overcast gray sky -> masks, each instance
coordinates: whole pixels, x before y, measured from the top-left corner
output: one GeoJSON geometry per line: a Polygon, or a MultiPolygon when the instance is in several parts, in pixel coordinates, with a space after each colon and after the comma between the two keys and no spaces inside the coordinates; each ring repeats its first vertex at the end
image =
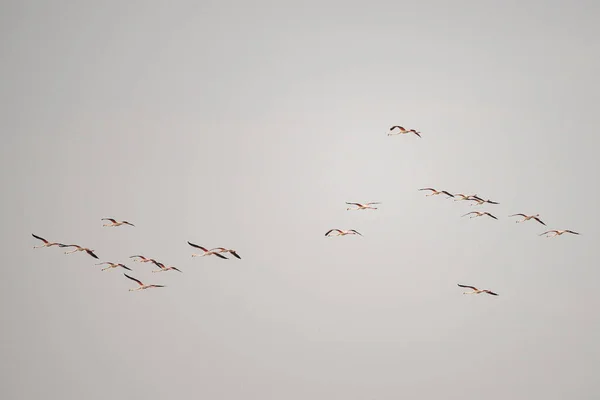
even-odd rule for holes
{"type": "Polygon", "coordinates": [[[0,307],[0,397],[8,399],[204,398],[209,399],[363,400],[410,399],[598,399],[600,387],[596,372],[600,366],[597,234],[599,92],[599,2],[590,1],[396,1],[380,2],[54,1],[5,1],[0,8],[0,121],[4,144],[0,147],[3,200],[2,251],[4,262],[0,307]],[[454,192],[474,193],[501,203],[482,207],[499,218],[460,218],[474,207],[417,191],[429,186],[454,192]],[[164,284],[166,288],[129,293],[135,285],[117,269],[100,272],[99,261],[125,262],[144,283],[164,284]],[[92,247],[101,260],[55,248],[35,249],[31,232],[52,240],[92,247]],[[205,246],[235,248],[243,259],[193,258],[187,240],[205,246]],[[132,254],[143,254],[179,268],[184,272],[151,273],[153,266],[131,262],[132,254]],[[463,296],[457,282],[492,289],[501,296],[463,296]],[[346,211],[345,201],[382,201],[379,210],[346,211]],[[422,131],[422,136],[386,136],[395,123],[422,131]],[[533,221],[516,225],[512,213],[539,213],[547,228],[533,221]],[[102,217],[126,219],[137,227],[102,228],[102,217]],[[330,228],[356,229],[365,236],[323,237],[330,228]],[[549,239],[537,236],[547,229],[571,229],[581,233],[549,239]]]}

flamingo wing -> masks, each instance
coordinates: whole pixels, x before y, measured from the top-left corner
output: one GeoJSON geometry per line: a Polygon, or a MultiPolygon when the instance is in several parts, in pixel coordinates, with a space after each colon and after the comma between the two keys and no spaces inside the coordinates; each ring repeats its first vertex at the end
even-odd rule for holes
{"type": "Polygon", "coordinates": [[[351,229],[350,232],[353,232],[361,236],[364,236],[362,234],[357,231],[353,229],[351,229]]]}
{"type": "Polygon", "coordinates": [[[235,257],[239,259],[241,259],[241,257],[234,251],[230,251],[231,254],[235,257]]]}
{"type": "Polygon", "coordinates": [[[564,231],[572,234],[580,235],[579,233],[569,230],[566,230],[564,231]]]}
{"type": "Polygon", "coordinates": [[[487,212],[485,214],[491,217],[492,218],[496,219],[497,221],[497,217],[493,216],[493,215],[487,212]]]}
{"type": "Polygon", "coordinates": [[[489,290],[485,290],[485,293],[487,293],[491,295],[498,296],[498,294],[493,292],[489,290]]]}
{"type": "Polygon", "coordinates": [[[112,218],[103,218],[100,220],[107,220],[112,222],[114,223],[118,222],[114,219],[112,218]]]}
{"type": "Polygon", "coordinates": [[[137,279],[130,276],[125,273],[124,272],[125,277],[126,277],[138,283],[140,286],[144,286],[142,282],[137,279]]]}
{"type": "Polygon", "coordinates": [[[205,252],[209,251],[207,249],[203,247],[192,243],[188,241],[187,243],[191,246],[197,248],[198,248],[204,251],[205,252]]]}
{"type": "Polygon", "coordinates": [[[48,244],[49,242],[45,239],[32,233],[32,236],[37,239],[40,240],[45,243],[48,244]]]}
{"type": "Polygon", "coordinates": [[[99,258],[93,253],[94,252],[88,249],[84,250],[91,256],[97,259],[99,258]]]}
{"type": "Polygon", "coordinates": [[[471,286],[467,285],[457,284],[459,287],[468,288],[475,290],[475,291],[478,290],[476,287],[471,286]]]}
{"type": "Polygon", "coordinates": [[[450,193],[444,190],[441,192],[451,197],[453,197],[455,196],[450,193]]]}
{"type": "Polygon", "coordinates": [[[214,255],[220,258],[224,259],[228,259],[228,258],[221,254],[217,253],[213,253],[214,255]]]}
{"type": "Polygon", "coordinates": [[[534,217],[534,219],[540,223],[545,226],[546,225],[542,220],[537,217],[534,217]]]}
{"type": "Polygon", "coordinates": [[[511,217],[518,216],[527,217],[527,215],[520,213],[516,214],[510,215],[507,217],[511,217]]]}

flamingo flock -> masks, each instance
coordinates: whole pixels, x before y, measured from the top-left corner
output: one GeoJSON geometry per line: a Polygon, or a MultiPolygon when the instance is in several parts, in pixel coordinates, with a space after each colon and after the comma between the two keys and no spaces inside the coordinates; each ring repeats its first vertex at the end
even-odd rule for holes
{"type": "MultiPolygon", "coordinates": [[[[95,250],[75,244],[66,244],[59,242],[51,242],[40,236],[32,233],[33,237],[41,242],[41,244],[33,247],[35,249],[56,246],[60,248],[74,248],[73,250],[65,251],[64,254],[71,254],[77,252],[84,252],[96,259],[100,258],[95,254],[95,250]]],[[[190,246],[203,250],[203,254],[192,254],[192,257],[201,256],[214,255],[219,258],[224,259],[229,259],[221,253],[226,253],[230,254],[236,258],[241,259],[240,255],[233,249],[222,247],[217,247],[210,250],[202,246],[188,242],[190,246]]],[[[129,256],[132,261],[142,264],[152,263],[159,268],[156,270],[152,270],[153,273],[172,271],[183,273],[182,270],[174,266],[168,266],[163,263],[140,254],[129,256]]],[[[125,277],[137,283],[137,287],[129,289],[129,291],[138,291],[153,288],[162,288],[167,286],[158,284],[145,284],[140,280],[125,273],[125,277]]],[[[110,261],[103,261],[94,265],[98,266],[105,265],[100,271],[105,271],[113,269],[120,268],[133,272],[133,269],[122,263],[117,263],[110,261]]],[[[103,224],[103,227],[116,227],[124,225],[135,227],[135,225],[125,220],[119,221],[113,218],[101,218],[101,221],[109,221],[109,223],[103,224]]]]}
{"type": "MultiPolygon", "coordinates": [[[[444,195],[446,199],[451,199],[455,201],[470,202],[470,206],[481,206],[485,204],[499,205],[499,202],[481,197],[477,194],[452,193],[447,190],[439,190],[431,187],[419,188],[418,191],[428,191],[425,197],[444,195]]],[[[191,258],[212,256],[224,260],[229,260],[226,254],[242,260],[236,250],[225,247],[218,247],[210,248],[187,241],[189,246],[202,251],[198,253],[192,253],[191,258]]],[[[77,252],[84,252],[95,259],[99,259],[94,249],[74,244],[67,244],[49,241],[42,237],[32,233],[33,237],[42,243],[33,247],[34,249],[47,247],[74,248],[73,250],[65,251],[64,254],[71,254],[77,252]]],[[[128,257],[135,262],[142,264],[152,263],[159,269],[150,271],[154,273],[171,271],[184,272],[174,266],[168,266],[164,263],[139,254],[128,257]]],[[[325,233],[325,237],[364,236],[355,229],[346,229],[332,228],[325,233]]],[[[346,202],[347,210],[379,210],[374,205],[383,204],[379,202],[346,202]]],[[[422,139],[421,132],[414,129],[407,129],[399,125],[393,125],[389,131],[387,136],[413,134],[422,139]]],[[[167,286],[156,284],[145,284],[140,280],[124,273],[126,278],[137,283],[137,287],[128,289],[131,291],[138,291],[153,288],[162,288],[167,286]]],[[[546,223],[542,221],[538,213],[534,214],[516,213],[507,217],[522,217],[516,223],[534,220],[546,227],[546,223]]],[[[126,225],[132,227],[137,226],[125,220],[118,220],[114,218],[101,218],[101,221],[108,221],[102,227],[118,227],[126,225]]],[[[94,265],[106,265],[101,271],[120,268],[133,272],[133,270],[124,264],[110,261],[104,261],[94,265]]],[[[553,229],[539,234],[539,236],[556,237],[568,233],[574,235],[580,235],[580,233],[566,229],[559,230],[553,229]]],[[[494,220],[498,220],[497,216],[487,211],[471,211],[461,216],[470,216],[470,219],[486,216],[494,220]]],[[[487,289],[479,289],[474,286],[458,284],[459,287],[472,289],[472,292],[464,292],[464,294],[479,294],[484,293],[495,296],[499,294],[487,289]]]]}

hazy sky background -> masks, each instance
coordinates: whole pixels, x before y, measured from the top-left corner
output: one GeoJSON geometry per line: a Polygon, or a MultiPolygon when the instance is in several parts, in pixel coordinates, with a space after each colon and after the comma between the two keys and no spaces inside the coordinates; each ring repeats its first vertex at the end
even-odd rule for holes
{"type": "Polygon", "coordinates": [[[0,7],[0,122],[4,140],[0,150],[3,203],[2,249],[4,268],[0,298],[0,397],[7,399],[267,399],[288,400],[485,399],[597,399],[600,394],[597,372],[600,365],[597,243],[600,100],[598,1],[396,1],[392,2],[6,1],[0,7]],[[427,186],[483,196],[501,203],[482,207],[500,219],[459,217],[475,208],[416,190],[427,186]],[[80,252],[67,256],[58,248],[34,249],[33,233],[57,241],[92,247],[100,261],[80,252]],[[99,261],[125,262],[140,280],[169,287],[130,293],[134,285],[117,269],[100,272],[99,261]],[[243,259],[193,258],[187,240],[209,247],[235,248],[243,259]],[[152,274],[154,266],[130,262],[132,254],[143,254],[184,270],[152,274]],[[501,296],[463,296],[457,282],[492,289],[501,296]],[[346,211],[346,201],[382,201],[379,211],[346,211]],[[517,225],[509,213],[540,213],[548,228],[533,221],[517,225]],[[385,135],[395,123],[422,131],[422,137],[385,135]],[[324,238],[330,228],[357,229],[365,237],[324,238]],[[102,217],[126,219],[137,227],[102,228],[102,217]],[[581,232],[550,239],[536,235],[554,228],[581,232]]]}

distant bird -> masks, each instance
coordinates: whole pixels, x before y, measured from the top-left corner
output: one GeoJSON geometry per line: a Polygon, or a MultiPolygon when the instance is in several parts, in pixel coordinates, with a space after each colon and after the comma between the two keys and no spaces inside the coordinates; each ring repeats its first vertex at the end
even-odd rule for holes
{"type": "Polygon", "coordinates": [[[471,206],[477,205],[481,205],[485,203],[494,204],[496,205],[500,203],[489,200],[485,200],[481,198],[476,195],[473,196],[470,197],[472,198],[466,199],[470,201],[474,201],[478,204],[471,204],[471,206]]]}
{"type": "Polygon", "coordinates": [[[345,203],[349,205],[354,205],[358,207],[354,208],[347,208],[347,210],[355,210],[374,209],[379,209],[376,207],[371,207],[371,205],[378,204],[382,204],[379,202],[357,203],[347,202],[345,203]]]}
{"type": "Polygon", "coordinates": [[[182,273],[182,271],[177,268],[172,266],[166,267],[163,263],[157,262],[155,260],[154,264],[158,266],[161,269],[150,271],[154,273],[157,272],[162,272],[170,270],[175,270],[182,273]]]}
{"type": "Polygon", "coordinates": [[[445,194],[450,197],[454,197],[455,196],[445,190],[439,191],[433,188],[421,188],[423,189],[419,189],[419,191],[427,190],[431,191],[431,193],[427,195],[426,196],[426,197],[431,196],[442,194],[442,193],[445,194]]]}
{"type": "Polygon", "coordinates": [[[549,230],[539,235],[539,236],[546,235],[546,237],[552,237],[559,236],[565,233],[569,233],[577,235],[579,235],[581,234],[570,230],[549,230]],[[548,233],[555,233],[552,235],[548,235],[548,233]]]}
{"type": "Polygon", "coordinates": [[[388,136],[392,135],[396,135],[403,134],[413,133],[418,136],[421,137],[420,134],[422,132],[419,132],[413,129],[407,130],[404,127],[400,126],[392,126],[389,131],[393,131],[397,127],[399,131],[396,133],[388,133],[388,136]]]}
{"type": "Polygon", "coordinates": [[[462,217],[466,216],[470,214],[477,214],[472,216],[469,218],[481,217],[479,216],[487,215],[497,220],[497,218],[488,212],[484,212],[474,211],[463,215],[462,217]]]}
{"type": "Polygon", "coordinates": [[[42,241],[44,244],[37,246],[32,247],[35,248],[39,248],[55,246],[65,246],[61,243],[55,242],[50,242],[45,239],[34,234],[32,234],[33,237],[37,239],[42,241]]]}
{"type": "Polygon", "coordinates": [[[525,214],[520,213],[516,213],[518,214],[509,215],[509,217],[517,216],[521,216],[525,218],[524,219],[515,221],[517,223],[523,222],[527,221],[531,219],[534,219],[543,225],[547,225],[537,217],[539,217],[539,214],[531,215],[529,216],[525,214]]]}
{"type": "Polygon", "coordinates": [[[334,231],[338,232],[338,234],[334,236],[356,235],[358,235],[362,236],[363,235],[353,229],[349,230],[331,229],[325,233],[325,236],[333,236],[335,235],[329,235],[334,231]]]}
{"type": "Polygon", "coordinates": [[[155,288],[166,287],[163,285],[145,285],[140,281],[124,273],[125,277],[126,277],[138,283],[139,287],[134,289],[129,289],[129,291],[133,291],[142,290],[150,288],[155,288]]]}
{"type": "Polygon", "coordinates": [[[191,246],[200,249],[204,251],[204,253],[202,254],[192,254],[192,257],[206,256],[213,255],[223,259],[229,259],[218,252],[220,251],[209,250],[201,246],[192,243],[188,241],[187,243],[191,246]]]}
{"type": "Polygon", "coordinates": [[[129,257],[130,258],[134,258],[134,262],[140,262],[144,263],[151,262],[155,262],[155,260],[150,258],[146,258],[145,256],[139,255],[134,255],[129,257]]]}
{"type": "Polygon", "coordinates": [[[102,271],[114,268],[121,267],[127,270],[132,271],[132,270],[123,264],[121,263],[103,262],[94,265],[108,265],[108,267],[102,268],[101,271],[102,271]]]}
{"type": "Polygon", "coordinates": [[[486,293],[491,295],[498,296],[498,294],[486,289],[484,289],[486,290],[478,289],[476,287],[465,285],[458,284],[459,287],[468,288],[472,289],[474,291],[470,292],[465,292],[462,294],[475,294],[486,293]]]}
{"type": "Polygon", "coordinates": [[[211,251],[219,250],[219,253],[229,253],[233,255],[235,257],[239,259],[241,259],[241,258],[237,253],[236,251],[232,249],[227,249],[222,247],[219,247],[208,250],[211,251]]]}
{"type": "Polygon", "coordinates": [[[104,220],[111,221],[111,223],[109,224],[105,224],[102,226],[107,227],[114,227],[122,225],[126,225],[135,226],[127,221],[118,221],[112,218],[103,218],[100,220],[104,220]]]}
{"type": "Polygon", "coordinates": [[[68,245],[60,244],[59,247],[64,247],[66,248],[71,247],[75,247],[75,249],[74,250],[65,252],[65,254],[70,254],[75,252],[84,251],[94,258],[98,259],[98,257],[94,254],[94,250],[88,249],[90,248],[85,248],[81,246],[72,244],[73,245],[68,245]]]}
{"type": "MultiPolygon", "coordinates": [[[[477,196],[476,194],[472,195],[467,195],[460,193],[456,193],[458,194],[454,194],[454,198],[455,197],[457,196],[461,198],[455,198],[454,201],[460,201],[471,200],[477,198],[477,196]]],[[[450,197],[446,198],[449,199],[450,197]]]]}

